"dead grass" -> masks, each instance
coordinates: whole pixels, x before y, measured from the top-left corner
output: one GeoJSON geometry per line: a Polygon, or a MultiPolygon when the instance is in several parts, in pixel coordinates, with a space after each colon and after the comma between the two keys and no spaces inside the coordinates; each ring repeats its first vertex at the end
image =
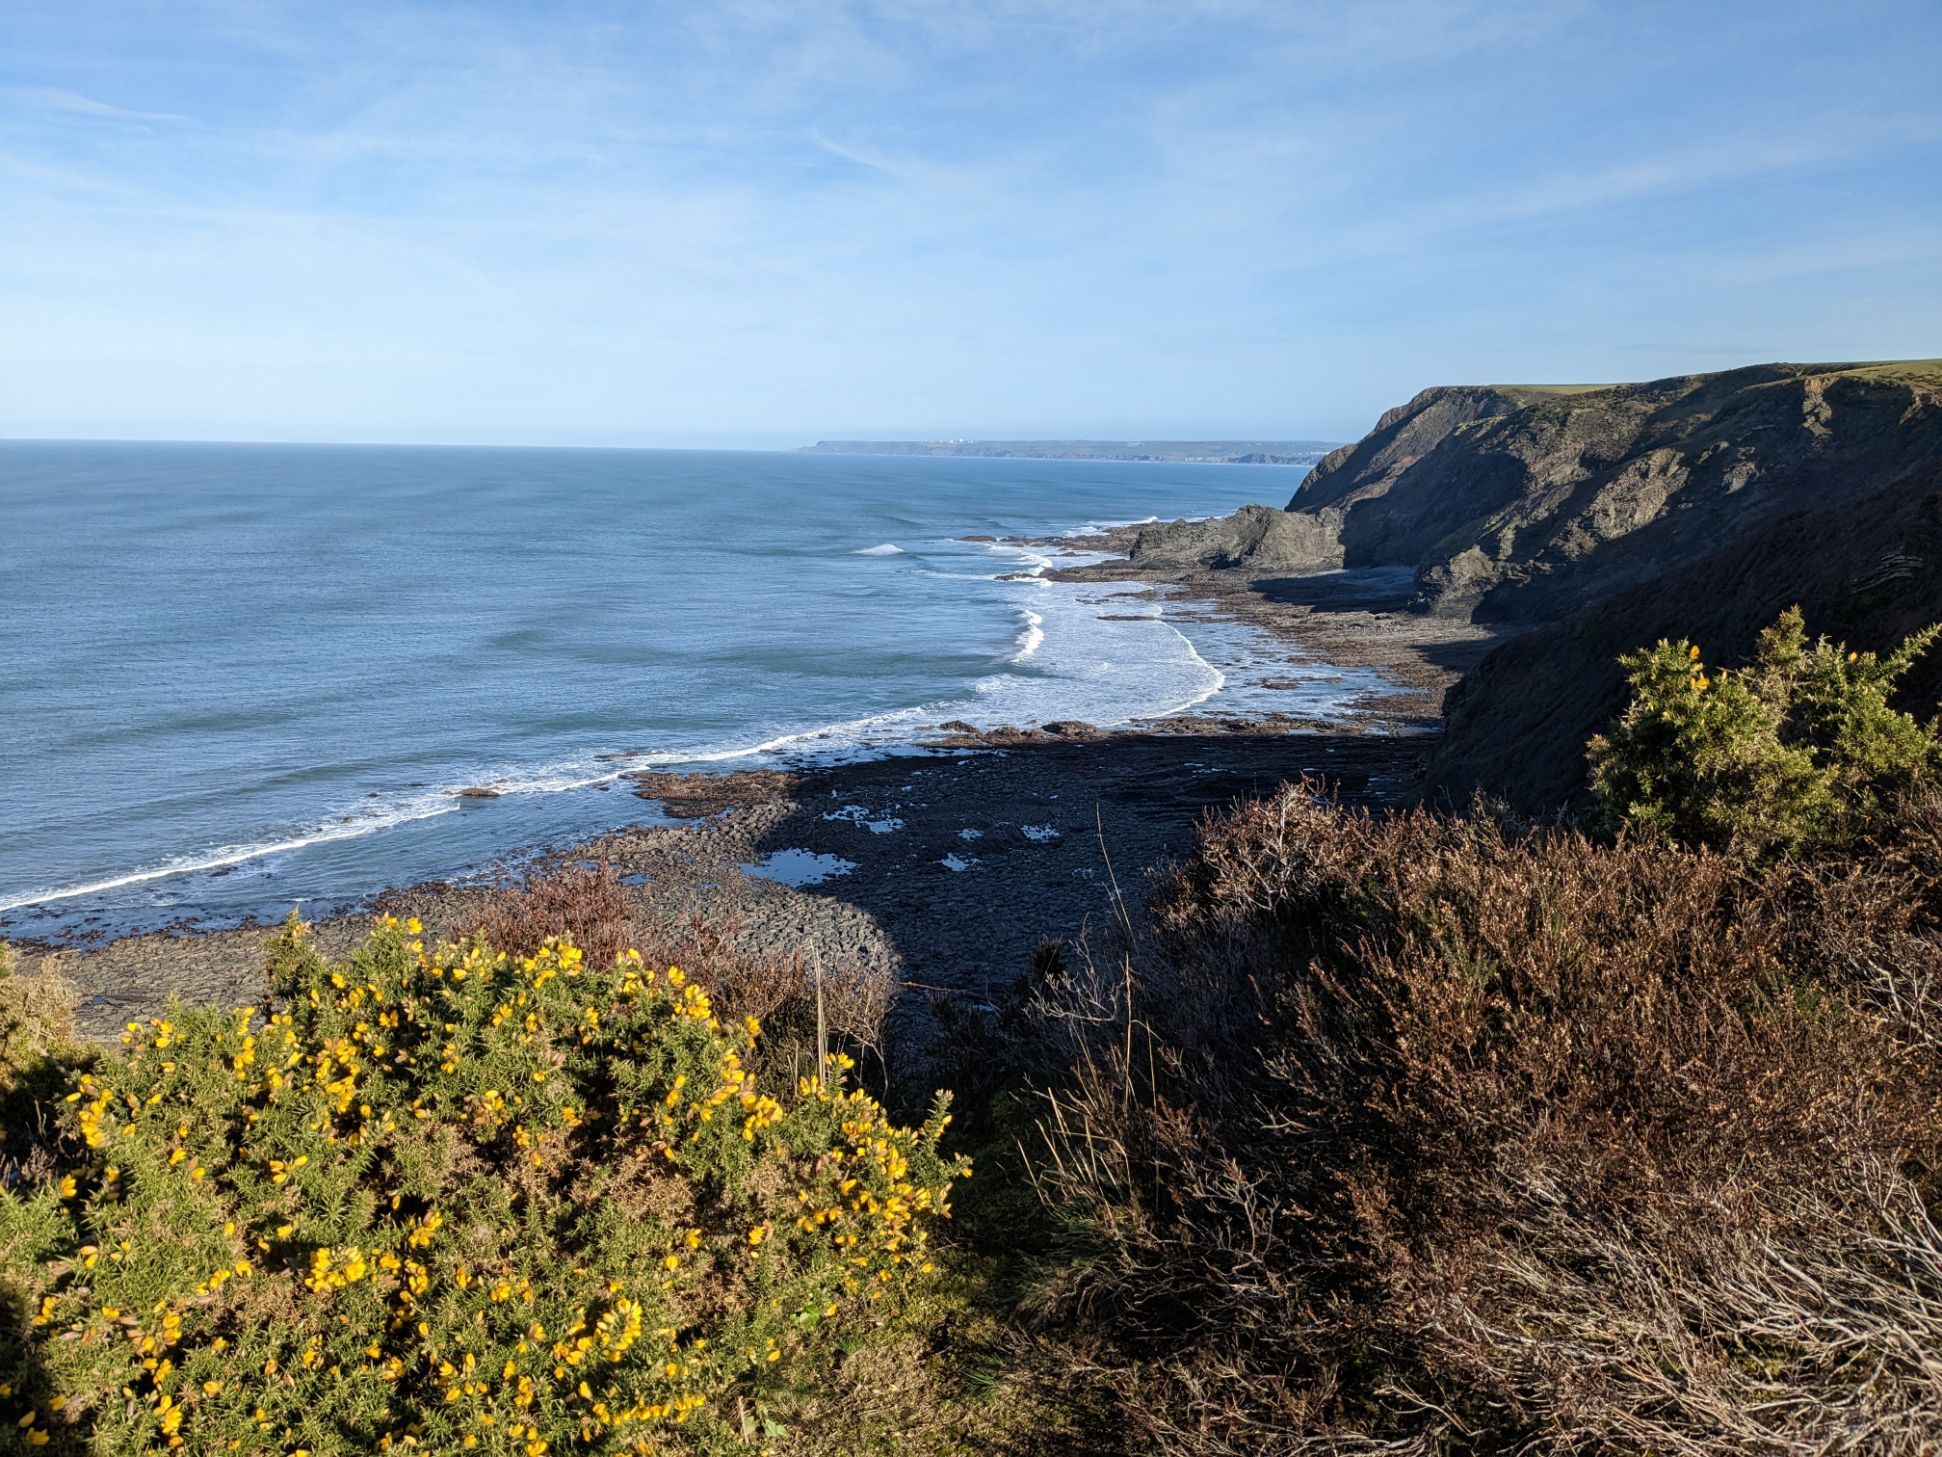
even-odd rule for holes
{"type": "Polygon", "coordinates": [[[74,990],[60,975],[52,958],[46,958],[32,975],[26,972],[17,951],[0,941],[0,1189],[23,1180],[42,1177],[51,1166],[55,1137],[50,1109],[52,1097],[64,1090],[70,1072],[92,1055],[76,1042],[74,990]]]}
{"type": "Polygon", "coordinates": [[[533,956],[548,938],[571,937],[592,964],[605,967],[632,944],[635,904],[612,867],[604,863],[548,862],[528,873],[520,883],[494,892],[474,924],[459,933],[482,935],[488,944],[517,956],[533,956]]]}

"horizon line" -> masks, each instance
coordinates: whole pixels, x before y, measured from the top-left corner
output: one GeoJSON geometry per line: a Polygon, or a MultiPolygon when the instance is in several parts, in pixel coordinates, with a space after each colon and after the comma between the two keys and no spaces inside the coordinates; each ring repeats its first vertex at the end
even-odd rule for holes
{"type": "Polygon", "coordinates": [[[332,448],[567,450],[602,450],[784,454],[817,453],[815,446],[831,444],[922,444],[926,445],[1025,444],[1041,443],[1143,445],[1194,444],[1281,444],[1336,445],[1346,442],[1327,437],[1255,435],[1137,436],[1108,435],[862,436],[824,437],[798,445],[679,445],[582,441],[488,441],[444,439],[321,439],[270,437],[16,434],[0,431],[0,444],[245,446],[286,446],[332,448]]]}

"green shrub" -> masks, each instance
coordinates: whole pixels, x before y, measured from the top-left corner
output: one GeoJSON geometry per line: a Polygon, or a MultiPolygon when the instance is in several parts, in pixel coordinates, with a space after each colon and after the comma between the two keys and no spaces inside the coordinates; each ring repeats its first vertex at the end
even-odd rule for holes
{"type": "Polygon", "coordinates": [[[1706,666],[1695,643],[1663,641],[1623,658],[1633,699],[1610,734],[1597,736],[1588,745],[1593,787],[1613,823],[1653,826],[1685,841],[1757,856],[1842,844],[1878,829],[1907,790],[1937,782],[1942,752],[1934,723],[1924,725],[1890,705],[1899,680],[1942,631],[1942,623],[1912,635],[1887,657],[1852,651],[1823,637],[1809,645],[1800,611],[1794,607],[1761,634],[1755,661],[1740,672],[1706,666]]]}
{"type": "Polygon", "coordinates": [[[742,1064],[760,1029],[723,1027],[704,992],[677,970],[656,971],[632,951],[599,968],[563,939],[516,959],[475,941],[428,950],[416,924],[387,919],[347,964],[326,964],[293,920],[273,945],[269,1010],[183,1012],[128,1028],[125,1052],[78,1076],[65,1105],[68,1159],[40,1185],[0,1192],[0,1319],[20,1339],[0,1342],[0,1424],[51,1452],[460,1452],[515,1454],[752,1450],[784,1441],[799,1405],[826,1390],[847,1347],[885,1326],[932,1268],[927,1243],[966,1164],[940,1153],[943,1100],[919,1129],[896,1127],[868,1095],[841,1087],[846,1057],[781,1100],[760,1090],[742,1064]]]}

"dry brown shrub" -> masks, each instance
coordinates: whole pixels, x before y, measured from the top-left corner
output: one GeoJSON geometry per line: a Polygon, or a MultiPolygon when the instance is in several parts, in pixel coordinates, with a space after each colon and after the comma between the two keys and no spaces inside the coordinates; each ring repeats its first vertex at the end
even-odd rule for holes
{"type": "Polygon", "coordinates": [[[606,967],[633,943],[635,903],[612,866],[603,862],[549,861],[530,871],[519,884],[495,891],[475,922],[463,934],[478,933],[491,945],[515,956],[532,956],[549,937],[571,937],[592,964],[606,967]]]}
{"type": "Polygon", "coordinates": [[[1942,1441],[1942,1252],[1926,1199],[1942,1142],[1942,1069],[1935,1056],[1942,814],[1911,810],[1894,855],[1747,875],[1722,858],[1647,840],[1601,845],[1567,832],[1520,833],[1482,817],[1342,812],[1302,785],[1210,824],[1200,856],[1155,903],[1162,956],[1131,974],[1075,972],[1050,997],[1071,1067],[1048,1097],[1039,1181],[1062,1232],[1037,1297],[1038,1313],[1085,1332],[1089,1377],[1117,1390],[1130,1449],[1192,1454],[1323,1451],[1908,1452],[1942,1441]]]}
{"type": "Polygon", "coordinates": [[[763,1025],[768,1057],[800,1060],[817,1032],[818,985],[821,990],[822,1026],[830,1045],[877,1051],[887,1014],[898,988],[886,969],[821,957],[812,949],[781,951],[751,948],[737,918],[695,916],[645,926],[640,933],[639,948],[650,963],[677,965],[708,988],[722,1014],[736,1020],[752,1015],[763,1025]]]}
{"type": "Polygon", "coordinates": [[[35,974],[26,974],[17,951],[0,941],[0,1188],[11,1187],[22,1179],[43,1177],[52,1166],[56,1143],[54,1109],[66,1091],[70,1071],[86,1063],[92,1053],[76,1043],[74,990],[59,973],[52,958],[43,959],[35,974]]]}
{"type": "Polygon", "coordinates": [[[74,1013],[76,998],[72,988],[59,973],[51,957],[46,959],[34,974],[25,974],[17,951],[0,942],[0,1091],[12,1086],[25,1071],[48,1056],[72,1045],[75,1039],[74,1013]]]}

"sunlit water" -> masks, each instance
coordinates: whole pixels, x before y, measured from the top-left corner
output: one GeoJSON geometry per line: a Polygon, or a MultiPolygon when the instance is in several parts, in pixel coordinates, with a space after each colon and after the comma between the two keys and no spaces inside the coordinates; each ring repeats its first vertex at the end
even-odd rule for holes
{"type": "MultiPolygon", "coordinates": [[[[654,817],[618,777],[639,767],[732,766],[894,750],[950,718],[985,725],[1079,719],[1107,726],[1182,710],[1262,707],[1249,675],[1279,655],[1247,629],[1185,620],[1128,587],[1054,584],[1037,575],[1049,554],[963,541],[965,535],[1052,535],[1093,523],[1216,513],[1291,493],[1296,472],[1261,468],[641,451],[4,443],[0,460],[0,932],[28,936],[274,915],[294,902],[338,904],[392,884],[460,874],[525,850],[654,817]]],[[[1309,690],[1271,694],[1273,708],[1325,714],[1361,682],[1317,668],[1309,690]]]]}

